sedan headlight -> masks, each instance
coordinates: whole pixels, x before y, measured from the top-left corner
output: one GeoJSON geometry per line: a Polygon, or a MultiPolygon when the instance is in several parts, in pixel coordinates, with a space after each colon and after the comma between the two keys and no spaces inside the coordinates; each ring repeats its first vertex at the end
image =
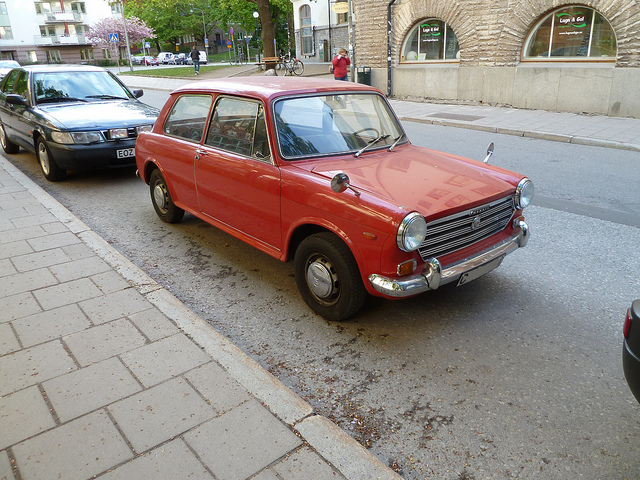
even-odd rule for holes
{"type": "Polygon", "coordinates": [[[514,203],[516,208],[523,209],[530,205],[532,199],[534,195],[534,185],[529,179],[525,177],[519,183],[517,187],[514,199],[514,203]]]}
{"type": "Polygon", "coordinates": [[[104,138],[100,132],[67,132],[55,131],[51,133],[52,140],[57,143],[64,144],[86,144],[103,142],[104,138]]]}
{"type": "Polygon", "coordinates": [[[426,238],[427,228],[426,223],[423,216],[416,212],[412,212],[403,219],[398,228],[397,237],[397,244],[399,249],[406,252],[410,252],[416,250],[424,240],[426,238]]]}

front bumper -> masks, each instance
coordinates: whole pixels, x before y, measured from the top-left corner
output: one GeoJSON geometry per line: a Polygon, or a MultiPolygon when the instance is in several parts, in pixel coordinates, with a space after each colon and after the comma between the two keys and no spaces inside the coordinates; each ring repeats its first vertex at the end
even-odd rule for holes
{"type": "Polygon", "coordinates": [[[444,269],[436,258],[429,259],[421,273],[401,278],[390,278],[377,274],[373,274],[368,277],[370,284],[375,290],[388,297],[406,297],[416,295],[429,290],[436,290],[440,286],[456,281],[461,281],[463,274],[470,281],[489,272],[498,266],[504,256],[527,244],[530,235],[528,225],[522,220],[516,219],[513,226],[518,229],[517,234],[472,257],[463,260],[444,269]]]}
{"type": "Polygon", "coordinates": [[[110,141],[101,143],[85,145],[74,144],[68,145],[59,144],[54,142],[48,142],[47,144],[56,163],[59,167],[68,170],[87,170],[117,168],[134,166],[136,164],[134,155],[123,158],[118,158],[117,150],[124,150],[135,149],[136,138],[129,138],[118,141],[110,141]]]}
{"type": "Polygon", "coordinates": [[[623,369],[626,380],[631,391],[639,403],[640,401],[640,360],[630,349],[627,341],[624,341],[623,346],[623,369]]]}

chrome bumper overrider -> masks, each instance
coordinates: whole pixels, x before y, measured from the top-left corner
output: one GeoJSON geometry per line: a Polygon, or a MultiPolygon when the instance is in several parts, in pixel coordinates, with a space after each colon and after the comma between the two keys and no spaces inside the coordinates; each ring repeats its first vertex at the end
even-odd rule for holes
{"type": "MultiPolygon", "coordinates": [[[[436,290],[439,286],[456,281],[464,274],[484,265],[494,260],[498,259],[527,244],[530,235],[528,225],[522,220],[516,218],[513,223],[514,228],[520,228],[517,234],[475,256],[463,260],[444,269],[436,258],[431,258],[426,264],[424,269],[420,274],[399,278],[390,278],[377,274],[369,275],[369,281],[375,290],[387,296],[394,297],[403,297],[415,295],[428,290],[436,290]]],[[[494,266],[500,265],[498,260],[494,266]]]]}

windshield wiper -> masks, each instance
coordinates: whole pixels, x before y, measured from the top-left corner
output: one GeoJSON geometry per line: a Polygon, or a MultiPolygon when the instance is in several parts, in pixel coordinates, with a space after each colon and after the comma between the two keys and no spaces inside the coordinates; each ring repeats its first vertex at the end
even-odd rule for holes
{"type": "Polygon", "coordinates": [[[406,134],[404,133],[403,133],[395,139],[394,143],[390,146],[388,150],[389,152],[393,151],[394,147],[403,139],[406,138],[406,134]]]}
{"type": "Polygon", "coordinates": [[[64,102],[68,101],[87,102],[87,100],[74,97],[45,97],[47,98],[42,98],[37,100],[37,104],[48,103],[64,102]]]}
{"type": "Polygon", "coordinates": [[[388,134],[384,134],[386,135],[380,135],[376,138],[367,143],[367,144],[355,153],[354,155],[356,158],[360,156],[366,149],[374,145],[380,141],[385,139],[389,137],[390,135],[388,134]]]}
{"type": "Polygon", "coordinates": [[[94,98],[107,99],[111,99],[128,100],[128,98],[114,95],[104,94],[101,94],[97,95],[88,95],[84,98],[94,98]]]}

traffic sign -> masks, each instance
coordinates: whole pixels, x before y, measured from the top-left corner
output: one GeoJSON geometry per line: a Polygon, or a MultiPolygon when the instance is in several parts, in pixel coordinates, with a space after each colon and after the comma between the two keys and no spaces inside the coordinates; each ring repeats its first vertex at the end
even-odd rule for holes
{"type": "Polygon", "coordinates": [[[227,41],[227,47],[230,48],[232,47],[232,43],[231,41],[227,41]]]}
{"type": "Polygon", "coordinates": [[[119,34],[117,33],[110,33],[109,36],[109,41],[112,43],[118,43],[119,41],[119,34]]]}

